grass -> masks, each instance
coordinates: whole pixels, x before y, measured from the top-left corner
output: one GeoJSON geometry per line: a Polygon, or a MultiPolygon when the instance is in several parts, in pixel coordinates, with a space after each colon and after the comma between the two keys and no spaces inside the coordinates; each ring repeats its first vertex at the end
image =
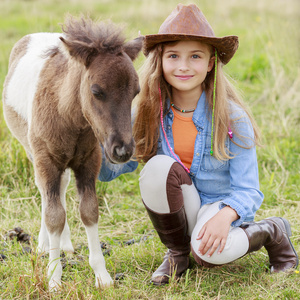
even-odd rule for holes
{"type": "MultiPolygon", "coordinates": [[[[88,263],[88,252],[85,232],[79,215],[74,178],[68,188],[67,207],[75,254],[64,258],[65,264],[62,289],[57,293],[49,293],[46,272],[48,259],[36,254],[37,240],[40,223],[40,196],[34,182],[33,169],[23,149],[10,133],[3,120],[1,105],[0,136],[0,252],[8,258],[0,264],[0,299],[300,299],[300,273],[270,275],[265,271],[268,259],[266,252],[262,250],[227,265],[213,269],[200,268],[192,260],[190,269],[180,280],[163,287],[155,287],[148,284],[152,273],[161,262],[165,250],[151,224],[140,199],[138,184],[138,171],[120,177],[109,183],[97,183],[100,215],[99,224],[100,240],[109,244],[110,254],[105,256],[108,270],[112,274],[123,273],[123,279],[115,282],[115,286],[104,290],[94,288],[94,275],[88,263]],[[15,240],[5,240],[6,232],[18,226],[32,236],[31,245],[32,252],[28,253],[24,248],[29,246],[15,240]],[[125,244],[133,239],[137,242],[130,245],[125,244]]],[[[261,189],[265,196],[265,201],[256,216],[257,220],[274,215],[285,217],[291,221],[293,232],[292,240],[298,253],[300,252],[300,199],[299,182],[300,156],[299,105],[300,94],[299,17],[300,5],[298,0],[254,0],[250,2],[245,0],[204,0],[196,2],[204,12],[217,35],[237,34],[240,39],[240,48],[226,70],[241,91],[246,102],[250,106],[263,134],[263,147],[257,150],[260,175],[261,189]]],[[[178,1],[94,0],[1,0],[0,5],[0,94],[7,71],[9,53],[14,43],[25,34],[40,31],[58,31],[67,11],[76,15],[88,12],[92,18],[112,19],[115,23],[124,24],[128,38],[135,38],[139,30],[143,34],[156,33],[163,20],[176,5],[178,1]]],[[[137,70],[145,58],[141,55],[135,64],[137,70]]]]}

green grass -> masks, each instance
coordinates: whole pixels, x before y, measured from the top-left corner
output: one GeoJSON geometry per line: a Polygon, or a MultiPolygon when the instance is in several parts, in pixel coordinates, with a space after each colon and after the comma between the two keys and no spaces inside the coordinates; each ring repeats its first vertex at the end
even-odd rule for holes
{"type": "MultiPolygon", "coordinates": [[[[138,184],[138,171],[120,177],[109,183],[96,183],[100,209],[99,228],[100,240],[110,245],[110,256],[105,256],[109,274],[123,273],[125,277],[109,289],[99,290],[94,287],[94,274],[88,263],[88,252],[85,231],[79,216],[75,185],[73,177],[69,187],[67,200],[68,214],[75,254],[67,258],[62,280],[63,284],[60,293],[50,293],[47,286],[47,268],[48,258],[35,254],[40,223],[40,196],[34,182],[33,168],[20,144],[12,137],[3,119],[1,104],[0,136],[0,252],[8,257],[0,265],[0,299],[300,299],[300,273],[270,275],[265,271],[268,259],[266,252],[262,250],[227,265],[213,269],[200,268],[192,259],[190,269],[180,280],[163,287],[155,287],[148,284],[152,273],[161,262],[165,250],[151,224],[140,199],[138,184]],[[17,226],[21,227],[34,238],[31,243],[32,253],[24,253],[22,244],[16,241],[5,240],[6,233],[17,226]],[[147,240],[131,245],[124,245],[126,241],[133,239],[137,241],[146,236],[147,240]]],[[[299,128],[300,104],[300,60],[299,47],[300,4],[298,0],[229,0],[205,0],[196,2],[204,12],[217,35],[237,34],[240,39],[240,47],[234,58],[225,69],[235,81],[245,100],[251,108],[263,134],[263,147],[257,150],[260,175],[261,189],[265,196],[265,201],[256,216],[257,220],[274,215],[285,217],[291,221],[293,232],[292,240],[298,253],[300,252],[300,193],[299,189],[300,151],[300,132],[299,128]]],[[[124,26],[128,38],[135,38],[140,30],[142,34],[156,33],[163,20],[176,5],[178,1],[112,0],[0,0],[0,94],[7,71],[9,53],[14,43],[25,34],[40,31],[58,31],[66,13],[78,14],[88,14],[93,18],[110,19],[124,26]]],[[[135,64],[137,70],[145,58],[141,55],[135,64]]]]}

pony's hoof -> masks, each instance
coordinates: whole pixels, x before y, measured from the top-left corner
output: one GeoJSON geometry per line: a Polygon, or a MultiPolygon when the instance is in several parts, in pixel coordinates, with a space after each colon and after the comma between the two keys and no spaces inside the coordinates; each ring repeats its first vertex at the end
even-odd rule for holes
{"type": "Polygon", "coordinates": [[[51,279],[49,282],[49,291],[51,292],[55,292],[59,291],[59,290],[61,287],[61,281],[59,280],[51,279]]]}
{"type": "Polygon", "coordinates": [[[108,273],[108,271],[106,274],[102,274],[102,276],[98,275],[96,277],[96,282],[95,284],[97,288],[105,288],[109,287],[113,285],[113,281],[111,277],[108,273]]]}

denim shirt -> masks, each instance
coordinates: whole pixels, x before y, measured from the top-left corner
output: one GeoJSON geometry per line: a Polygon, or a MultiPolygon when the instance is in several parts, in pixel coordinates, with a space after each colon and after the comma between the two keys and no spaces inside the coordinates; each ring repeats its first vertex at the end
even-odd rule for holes
{"type": "MultiPolygon", "coordinates": [[[[260,206],[263,200],[263,195],[259,189],[259,181],[256,151],[255,146],[249,149],[245,149],[235,145],[234,141],[239,145],[246,145],[235,134],[232,139],[227,138],[226,145],[234,158],[226,161],[219,161],[215,157],[210,155],[211,145],[211,117],[206,106],[206,96],[204,91],[199,100],[195,111],[192,118],[198,132],[195,142],[193,161],[190,170],[190,176],[199,194],[201,201],[201,206],[220,201],[220,209],[228,205],[236,211],[240,218],[231,224],[234,227],[240,226],[243,222],[253,221],[256,212],[260,206]]],[[[253,128],[247,115],[243,110],[233,103],[231,106],[231,119],[239,119],[235,123],[235,127],[241,136],[250,138],[254,138],[253,128]]],[[[121,174],[135,170],[137,166],[137,162],[132,161],[122,165],[114,165],[112,168],[103,161],[99,179],[103,181],[111,180],[121,174]]],[[[172,149],[174,149],[174,143],[172,129],[174,115],[171,108],[164,118],[164,126],[168,141],[172,149]]],[[[161,126],[159,136],[157,154],[163,154],[173,157],[163,133],[161,126]]]]}

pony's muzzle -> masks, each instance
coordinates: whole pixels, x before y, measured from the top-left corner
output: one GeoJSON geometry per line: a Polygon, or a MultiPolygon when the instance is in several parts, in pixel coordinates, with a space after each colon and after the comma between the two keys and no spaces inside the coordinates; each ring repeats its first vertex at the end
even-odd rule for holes
{"type": "Polygon", "coordinates": [[[123,163],[129,160],[132,156],[135,148],[135,144],[133,139],[131,139],[130,143],[127,144],[123,142],[114,142],[111,148],[111,154],[110,158],[113,163],[123,163]]]}
{"type": "Polygon", "coordinates": [[[121,146],[115,146],[113,150],[113,155],[117,162],[124,162],[128,161],[131,157],[133,153],[134,148],[133,146],[129,147],[125,145],[121,146]]]}

